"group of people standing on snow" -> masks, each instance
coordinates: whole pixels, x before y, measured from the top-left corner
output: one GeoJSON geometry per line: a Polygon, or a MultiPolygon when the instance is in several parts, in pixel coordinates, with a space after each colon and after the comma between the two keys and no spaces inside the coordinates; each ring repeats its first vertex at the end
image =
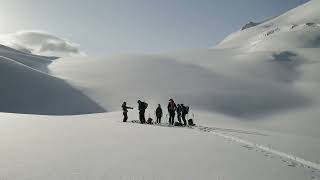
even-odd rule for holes
{"type": "MultiPolygon", "coordinates": [[[[186,126],[187,122],[186,117],[189,112],[189,107],[184,105],[185,104],[176,104],[173,99],[170,99],[167,107],[169,116],[169,125],[175,126],[174,125],[182,126],[186,126]],[[175,117],[176,113],[177,115],[178,122],[175,123],[175,117]]],[[[148,118],[147,122],[145,116],[145,112],[149,105],[145,102],[140,101],[142,100],[138,100],[139,119],[141,124],[152,124],[153,122],[152,118],[148,118]]],[[[156,119],[156,123],[159,124],[161,123],[161,120],[163,116],[163,111],[161,105],[159,104],[155,111],[156,119]]],[[[123,122],[127,122],[128,118],[127,114],[129,109],[133,109],[132,107],[128,107],[125,101],[122,105],[123,114],[124,118],[123,117],[123,122]]],[[[187,121],[189,125],[193,125],[193,120],[191,119],[187,121]]]]}
{"type": "Polygon", "coordinates": [[[187,125],[186,116],[189,112],[189,108],[188,106],[184,106],[184,104],[177,104],[172,100],[174,99],[170,99],[168,105],[169,119],[169,123],[170,125],[174,125],[175,114],[177,113],[177,118],[179,123],[181,123],[181,118],[183,121],[183,125],[187,125]]]}

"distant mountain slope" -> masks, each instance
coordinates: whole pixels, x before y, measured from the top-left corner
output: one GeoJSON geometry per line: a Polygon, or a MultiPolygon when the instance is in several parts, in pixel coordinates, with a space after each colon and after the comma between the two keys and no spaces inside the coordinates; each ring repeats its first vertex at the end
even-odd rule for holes
{"type": "Polygon", "coordinates": [[[244,30],[258,25],[262,23],[257,22],[259,23],[253,22],[252,21],[244,25],[241,29],[242,30],[244,30]]]}
{"type": "Polygon", "coordinates": [[[243,48],[247,49],[251,51],[262,50],[276,50],[294,48],[311,48],[320,46],[320,0],[311,0],[311,1],[277,17],[264,22],[255,26],[250,26],[250,28],[246,28],[242,31],[236,32],[230,35],[219,44],[216,48],[243,48]]]}
{"type": "Polygon", "coordinates": [[[25,65],[36,69],[40,71],[47,72],[47,68],[48,64],[52,63],[53,60],[58,59],[58,57],[51,57],[41,56],[35,55],[17,50],[3,45],[0,45],[0,56],[15,60],[16,61],[25,65]]]}
{"type": "Polygon", "coordinates": [[[270,21],[278,16],[274,16],[276,17],[270,17],[260,22],[253,22],[251,21],[244,25],[241,29],[241,31],[248,29],[252,27],[254,27],[268,21],[270,21]]]}
{"type": "Polygon", "coordinates": [[[47,74],[48,71],[47,66],[56,58],[49,58],[42,56],[38,56],[21,52],[4,46],[0,46],[0,112],[9,112],[20,113],[35,114],[66,115],[91,113],[104,112],[104,109],[102,108],[78,90],[75,89],[68,84],[63,80],[47,74]]]}

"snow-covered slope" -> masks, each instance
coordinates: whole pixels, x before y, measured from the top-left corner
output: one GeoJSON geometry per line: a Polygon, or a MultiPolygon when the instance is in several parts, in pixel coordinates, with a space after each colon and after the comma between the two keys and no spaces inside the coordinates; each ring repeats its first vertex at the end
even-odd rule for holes
{"type": "Polygon", "coordinates": [[[276,50],[292,48],[301,48],[320,47],[320,12],[319,14],[320,0],[312,0],[307,3],[292,10],[282,15],[265,22],[254,27],[249,28],[232,34],[220,43],[216,48],[244,48],[255,51],[256,50],[276,50]]]}
{"type": "MultiPolygon", "coordinates": [[[[320,173],[316,169],[306,167],[302,164],[278,155],[272,154],[254,147],[242,144],[225,139],[203,129],[178,128],[135,124],[131,123],[121,123],[121,113],[107,113],[101,114],[60,117],[27,115],[1,114],[0,149],[0,172],[3,179],[16,180],[24,179],[49,180],[89,179],[94,180],[108,179],[117,180],[144,180],[148,179],[175,180],[206,180],[211,179],[218,180],[222,179],[253,180],[287,179],[294,180],[314,179],[319,177],[320,173]]],[[[222,129],[212,131],[230,135],[233,129],[222,129]]],[[[237,133],[243,137],[245,134],[254,132],[242,130],[237,133]]],[[[265,137],[264,134],[253,135],[251,137],[265,137]]],[[[136,112],[128,114],[132,117],[136,112]]],[[[267,133],[268,137],[274,134],[267,133]]]]}
{"type": "Polygon", "coordinates": [[[103,108],[102,108],[78,90],[72,87],[64,81],[49,74],[48,73],[48,66],[55,58],[50,57],[38,56],[18,51],[4,46],[0,46],[0,80],[1,84],[0,89],[0,111],[5,112],[24,113],[31,114],[64,115],[93,113],[100,112],[104,112],[103,108]]]}

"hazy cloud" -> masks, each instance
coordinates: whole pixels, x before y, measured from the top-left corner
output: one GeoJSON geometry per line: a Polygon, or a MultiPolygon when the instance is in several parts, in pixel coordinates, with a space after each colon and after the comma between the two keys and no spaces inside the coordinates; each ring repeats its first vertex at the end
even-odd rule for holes
{"type": "Polygon", "coordinates": [[[31,52],[35,54],[51,56],[57,56],[61,57],[66,56],[82,56],[86,54],[79,49],[79,44],[74,43],[43,31],[17,31],[19,32],[3,35],[0,36],[0,43],[1,43],[7,46],[27,52],[31,52]]]}

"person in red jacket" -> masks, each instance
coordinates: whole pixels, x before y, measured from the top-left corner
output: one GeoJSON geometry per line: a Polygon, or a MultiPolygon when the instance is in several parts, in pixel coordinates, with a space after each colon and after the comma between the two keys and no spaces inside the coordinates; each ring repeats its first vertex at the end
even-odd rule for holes
{"type": "Polygon", "coordinates": [[[169,117],[169,123],[170,125],[174,125],[175,112],[177,107],[176,106],[175,102],[172,100],[174,99],[170,99],[168,105],[167,109],[168,107],[169,117]]]}

